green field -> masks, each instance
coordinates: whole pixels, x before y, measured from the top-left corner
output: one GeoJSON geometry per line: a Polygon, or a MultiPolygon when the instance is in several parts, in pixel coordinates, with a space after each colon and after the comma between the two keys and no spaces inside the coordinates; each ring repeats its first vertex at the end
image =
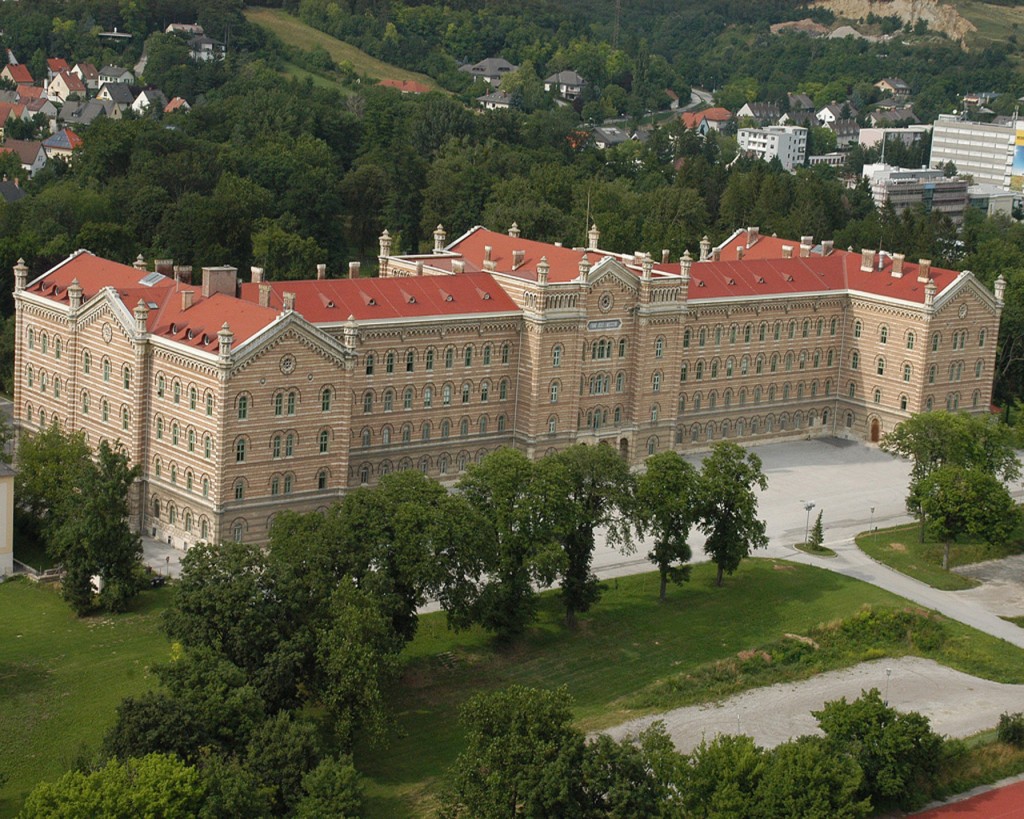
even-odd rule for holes
{"type": "MultiPolygon", "coordinates": [[[[750,560],[720,589],[714,587],[711,564],[696,565],[690,584],[672,588],[665,604],[657,601],[657,577],[653,574],[618,579],[573,634],[564,629],[556,596],[544,597],[541,619],[530,635],[510,650],[495,651],[486,635],[477,631],[453,635],[446,630],[441,615],[421,618],[419,634],[407,650],[408,668],[396,695],[399,735],[384,749],[361,749],[356,762],[368,774],[371,815],[384,817],[430,814],[438,780],[457,755],[462,737],[457,721],[458,706],[471,694],[516,683],[547,687],[566,686],[574,699],[579,725],[589,732],[641,715],[722,696],[737,690],[795,677],[782,668],[748,676],[715,663],[782,639],[787,634],[805,634],[815,626],[851,616],[864,606],[902,606],[907,601],[874,587],[827,571],[770,560],[750,560]],[[687,675],[681,685],[665,686],[662,681],[687,675]]],[[[932,657],[964,671],[1002,681],[1024,682],[1024,652],[958,624],[945,621],[950,640],[932,657]]],[[[912,651],[898,648],[882,651],[868,645],[791,672],[805,677],[829,667],[850,665],[864,659],[912,651]]]]}
{"type": "Polygon", "coordinates": [[[968,47],[975,41],[980,45],[992,41],[1005,41],[1014,34],[1021,36],[1024,32],[1024,7],[996,5],[970,0],[952,0],[960,15],[975,25],[978,30],[967,38],[968,47]]]}
{"type": "MultiPolygon", "coordinates": [[[[318,46],[324,48],[336,63],[349,63],[358,75],[378,79],[412,80],[423,84],[434,90],[438,89],[436,82],[429,76],[397,67],[379,60],[352,45],[336,39],[307,25],[295,17],[279,9],[249,7],[244,12],[246,19],[250,22],[270,30],[286,44],[304,50],[310,50],[318,46]]],[[[305,76],[307,72],[290,65],[288,73],[297,76],[305,76]]]]}
{"type": "Polygon", "coordinates": [[[106,729],[114,721],[116,705],[126,696],[143,692],[154,683],[149,671],[151,664],[167,659],[169,643],[159,630],[159,613],[167,604],[170,592],[165,589],[144,592],[136,602],[133,613],[77,619],[53,588],[15,580],[0,584],[0,770],[10,777],[0,791],[0,816],[12,816],[37,781],[59,777],[80,755],[90,755],[97,749],[106,729]]]}
{"type": "MultiPolygon", "coordinates": [[[[942,568],[943,544],[935,541],[920,542],[920,525],[916,523],[859,535],[856,539],[857,544],[866,554],[900,572],[938,589],[952,591],[972,588],[978,584],[972,579],[942,568]]],[[[1024,533],[1019,528],[1012,539],[1005,544],[993,545],[962,539],[952,546],[950,553],[950,565],[956,567],[1021,553],[1021,538],[1024,533]]]]}

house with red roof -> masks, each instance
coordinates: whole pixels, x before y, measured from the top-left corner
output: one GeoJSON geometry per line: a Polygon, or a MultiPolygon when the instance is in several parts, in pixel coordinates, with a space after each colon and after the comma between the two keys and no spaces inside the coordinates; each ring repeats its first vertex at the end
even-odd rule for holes
{"type": "Polygon", "coordinates": [[[698,131],[701,135],[705,135],[710,129],[721,133],[733,119],[733,114],[726,109],[719,107],[713,107],[695,112],[686,111],[681,116],[681,121],[687,129],[698,131]]]}
{"type": "Polygon", "coordinates": [[[172,113],[176,111],[186,112],[192,109],[190,105],[183,97],[175,96],[164,106],[163,111],[165,113],[172,113]]]}
{"type": "Polygon", "coordinates": [[[430,92],[430,87],[422,83],[410,80],[382,79],[379,84],[383,87],[395,88],[404,94],[422,94],[430,92]]]}
{"type": "Polygon", "coordinates": [[[14,269],[16,318],[14,419],[20,430],[39,431],[55,419],[95,441],[119,439],[141,471],[132,496],[138,528],[183,550],[200,540],[264,541],[279,512],[324,509],[346,493],[398,470],[415,469],[442,481],[453,481],[472,463],[507,445],[537,458],[578,443],[611,446],[634,466],[657,452],[700,453],[724,438],[746,442],[823,436],[875,440],[915,412],[941,407],[986,413],[990,400],[1005,279],[990,292],[970,271],[947,270],[878,249],[842,250],[808,235],[789,240],[740,228],[714,246],[707,237],[691,252],[602,249],[596,225],[579,242],[550,243],[530,239],[514,224],[505,232],[477,226],[451,241],[440,224],[427,252],[399,254],[387,230],[380,237],[376,276],[366,277],[357,261],[330,276],[324,264],[299,281],[278,281],[262,267],[204,266],[198,270],[166,260],[125,264],[79,251],[48,270],[32,274],[21,261],[14,269]]]}
{"type": "Polygon", "coordinates": [[[32,85],[34,81],[28,68],[23,64],[6,64],[0,72],[0,77],[18,85],[32,85]]]}
{"type": "Polygon", "coordinates": [[[46,60],[47,70],[47,82],[50,82],[55,77],[62,72],[71,71],[70,67],[66,60],[62,58],[49,58],[46,60]]]}
{"type": "Polygon", "coordinates": [[[97,91],[100,86],[100,81],[99,72],[95,65],[90,63],[81,62],[76,64],[71,70],[85,85],[88,91],[97,91]]]}
{"type": "Polygon", "coordinates": [[[69,128],[59,130],[43,141],[42,145],[48,158],[62,158],[68,162],[72,160],[73,152],[84,144],[81,137],[69,128]]]}
{"type": "Polygon", "coordinates": [[[51,100],[62,103],[74,95],[81,100],[87,99],[87,89],[83,81],[75,74],[66,69],[55,75],[50,81],[46,88],[47,97],[51,100]]]}
{"type": "Polygon", "coordinates": [[[31,178],[46,164],[47,155],[41,142],[33,140],[20,140],[7,138],[0,145],[0,153],[12,153],[18,156],[22,168],[31,178]]]}

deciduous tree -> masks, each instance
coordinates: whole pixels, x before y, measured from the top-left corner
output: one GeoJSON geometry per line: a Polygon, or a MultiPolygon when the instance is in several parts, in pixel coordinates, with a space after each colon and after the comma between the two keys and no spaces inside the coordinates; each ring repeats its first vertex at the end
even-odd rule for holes
{"type": "Polygon", "coordinates": [[[687,564],[692,555],[688,540],[690,530],[697,520],[698,506],[699,473],[676,452],[668,451],[653,456],[646,461],[646,472],[637,478],[636,501],[636,516],[645,533],[654,539],[653,549],[647,556],[658,568],[660,579],[660,598],[664,601],[668,580],[678,584],[690,578],[687,564]]]}

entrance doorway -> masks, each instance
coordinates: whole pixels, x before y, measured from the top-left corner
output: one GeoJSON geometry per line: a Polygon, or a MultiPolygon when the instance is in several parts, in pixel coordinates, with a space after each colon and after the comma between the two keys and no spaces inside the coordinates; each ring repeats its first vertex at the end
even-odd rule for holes
{"type": "Polygon", "coordinates": [[[880,424],[878,418],[872,419],[870,431],[870,440],[873,444],[879,442],[880,438],[880,424]]]}
{"type": "Polygon", "coordinates": [[[620,441],[619,448],[621,457],[628,462],[629,458],[629,442],[627,438],[622,438],[620,441]]]}

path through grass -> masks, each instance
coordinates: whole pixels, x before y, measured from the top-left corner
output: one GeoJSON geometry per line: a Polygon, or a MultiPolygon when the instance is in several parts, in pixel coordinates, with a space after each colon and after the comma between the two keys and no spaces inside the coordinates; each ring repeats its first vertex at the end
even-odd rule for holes
{"type": "Polygon", "coordinates": [[[154,681],[148,670],[153,663],[167,660],[169,644],[159,629],[159,612],[167,605],[169,589],[147,590],[137,600],[132,613],[78,619],[54,589],[21,579],[0,584],[0,769],[10,777],[0,791],[0,816],[14,816],[25,796],[39,780],[59,777],[81,753],[89,755],[97,749],[122,697],[148,690],[154,681]]]}

